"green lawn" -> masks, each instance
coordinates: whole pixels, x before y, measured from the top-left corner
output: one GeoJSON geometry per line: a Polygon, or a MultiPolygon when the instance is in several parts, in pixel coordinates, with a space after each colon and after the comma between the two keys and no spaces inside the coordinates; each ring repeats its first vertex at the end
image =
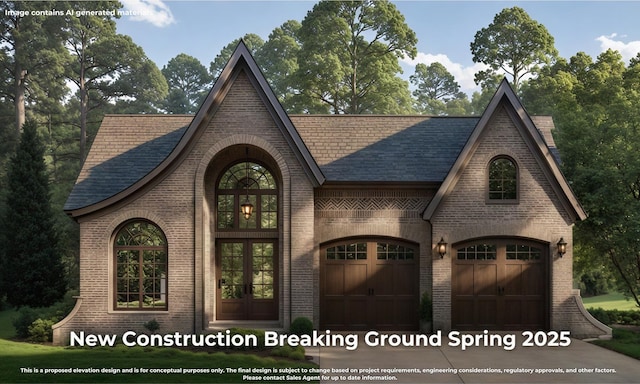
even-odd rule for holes
{"type": "MultiPolygon", "coordinates": [[[[0,312],[0,383],[41,382],[69,383],[78,382],[158,382],[223,383],[244,382],[242,373],[226,373],[227,368],[236,369],[268,368],[273,369],[294,368],[310,369],[318,366],[307,362],[280,359],[240,353],[221,353],[193,352],[169,348],[151,348],[118,346],[114,347],[80,348],[60,347],[7,340],[15,337],[15,330],[11,322],[17,311],[5,310],[0,312]],[[145,373],[140,372],[140,368],[149,369],[157,368],[210,369],[221,368],[225,370],[224,374],[212,373],[145,373]],[[70,368],[98,369],[98,373],[44,373],[44,369],[68,369],[70,368]]],[[[307,376],[317,376],[317,373],[307,373],[307,376]]],[[[287,375],[275,372],[277,376],[287,375]]]]}
{"type": "Polygon", "coordinates": [[[634,301],[626,299],[622,293],[611,293],[609,294],[591,297],[586,297],[582,299],[585,307],[588,308],[601,308],[607,310],[611,310],[615,309],[620,310],[640,310],[634,301]]]}
{"type": "Polygon", "coordinates": [[[600,346],[635,358],[640,360],[640,332],[626,329],[613,328],[613,340],[598,340],[591,342],[600,346]]]}
{"type": "MultiPolygon", "coordinates": [[[[91,349],[81,348],[59,347],[0,340],[0,382],[54,382],[58,383],[79,382],[197,382],[217,383],[242,382],[242,373],[226,373],[226,368],[242,368],[246,369],[259,368],[277,369],[289,367],[294,368],[317,368],[317,366],[304,362],[297,362],[265,358],[247,354],[237,354],[194,352],[184,351],[171,348],[150,348],[117,346],[113,347],[100,347],[91,349]],[[222,368],[225,373],[199,373],[195,374],[177,373],[141,373],[142,368],[150,370],[156,368],[166,369],[171,368],[184,370],[188,368],[199,369],[209,369],[222,368]],[[99,373],[43,373],[47,369],[97,369],[99,373]]],[[[309,376],[318,376],[310,373],[309,376]]]]}

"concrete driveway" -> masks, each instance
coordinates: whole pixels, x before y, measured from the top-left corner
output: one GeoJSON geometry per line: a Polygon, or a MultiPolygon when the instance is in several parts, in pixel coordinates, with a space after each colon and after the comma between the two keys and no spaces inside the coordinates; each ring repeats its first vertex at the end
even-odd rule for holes
{"type": "Polygon", "coordinates": [[[362,382],[427,383],[640,383],[640,361],[576,339],[571,339],[571,344],[566,347],[522,347],[519,342],[514,350],[506,350],[502,347],[470,347],[463,351],[460,347],[448,347],[448,340],[445,336],[440,347],[431,346],[423,347],[371,347],[361,342],[356,350],[348,350],[343,347],[322,347],[310,352],[323,371],[321,382],[362,382]]]}

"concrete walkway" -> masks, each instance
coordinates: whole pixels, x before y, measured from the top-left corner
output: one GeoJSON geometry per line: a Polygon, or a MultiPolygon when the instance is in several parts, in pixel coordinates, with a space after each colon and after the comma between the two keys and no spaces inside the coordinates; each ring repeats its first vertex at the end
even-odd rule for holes
{"type": "Polygon", "coordinates": [[[407,347],[371,347],[364,344],[363,334],[359,334],[359,344],[357,350],[348,350],[343,347],[323,347],[311,352],[323,371],[321,382],[356,382],[425,383],[640,383],[640,361],[576,339],[571,339],[571,345],[567,347],[521,347],[523,337],[517,333],[517,347],[512,350],[506,350],[502,347],[470,347],[463,351],[460,347],[448,346],[449,341],[444,335],[440,347],[431,346],[407,347]]]}

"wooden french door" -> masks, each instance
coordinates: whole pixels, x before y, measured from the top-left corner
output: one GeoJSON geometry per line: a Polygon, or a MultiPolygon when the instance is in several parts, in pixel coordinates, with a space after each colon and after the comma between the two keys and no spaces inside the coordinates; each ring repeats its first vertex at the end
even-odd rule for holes
{"type": "Polygon", "coordinates": [[[278,303],[277,299],[278,289],[277,281],[278,255],[276,241],[265,239],[257,240],[222,240],[217,243],[216,264],[216,319],[221,320],[274,320],[278,318],[278,303]]]}
{"type": "Polygon", "coordinates": [[[544,329],[548,328],[548,292],[547,288],[548,276],[548,247],[542,243],[516,239],[486,239],[478,242],[462,244],[455,247],[452,262],[452,327],[462,330],[482,330],[486,329],[503,330],[544,329]]]}

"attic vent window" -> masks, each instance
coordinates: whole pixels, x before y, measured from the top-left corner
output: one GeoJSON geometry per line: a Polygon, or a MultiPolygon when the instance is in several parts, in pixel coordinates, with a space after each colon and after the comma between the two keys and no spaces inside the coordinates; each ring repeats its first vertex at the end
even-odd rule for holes
{"type": "Polygon", "coordinates": [[[492,202],[517,202],[518,196],[518,170],[516,162],[510,158],[505,156],[501,156],[491,160],[488,169],[488,200],[492,202]]]}

